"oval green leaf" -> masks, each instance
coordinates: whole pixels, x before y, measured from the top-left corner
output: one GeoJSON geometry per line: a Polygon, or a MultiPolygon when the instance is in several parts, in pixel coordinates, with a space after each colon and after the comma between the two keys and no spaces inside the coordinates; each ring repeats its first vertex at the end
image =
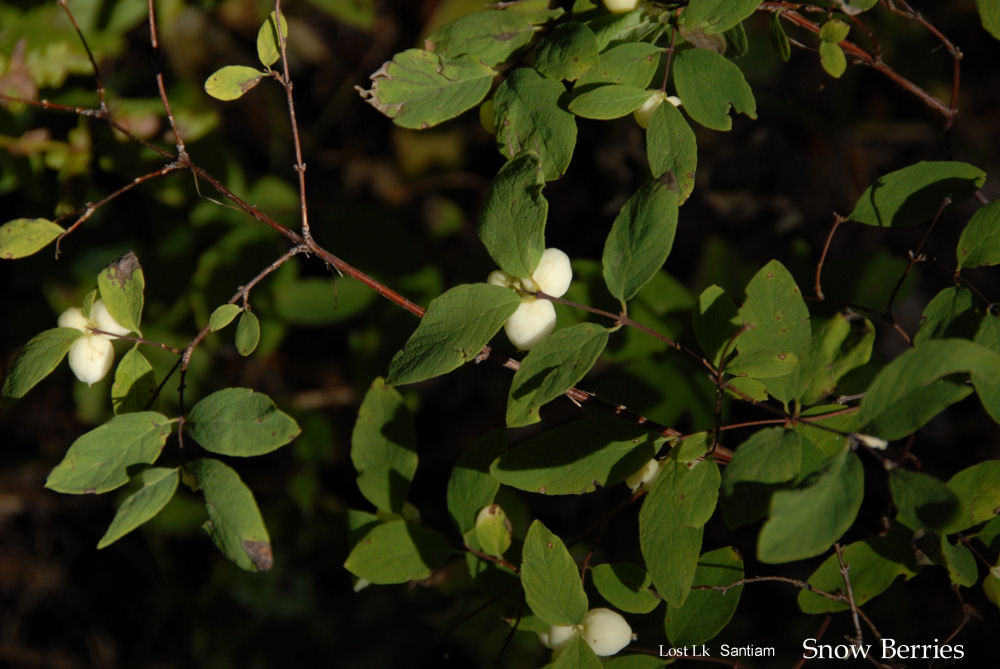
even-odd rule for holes
{"type": "Polygon", "coordinates": [[[0,259],[16,259],[32,255],[46,246],[57,238],[64,230],[61,226],[47,219],[39,218],[21,218],[9,221],[0,226],[0,259]]]}
{"type": "Polygon", "coordinates": [[[964,200],[981,188],[985,180],[985,172],[968,163],[949,161],[921,161],[881,177],[862,194],[848,218],[864,224],[883,227],[920,224],[930,220],[935,216],[946,198],[951,198],[952,204],[964,200]]]}
{"type": "Polygon", "coordinates": [[[532,151],[516,155],[502,167],[490,185],[483,206],[479,236],[491,257],[502,270],[515,277],[530,277],[545,248],[545,227],[549,205],[541,192],[545,182],[540,156],[532,151]]]}
{"type": "Polygon", "coordinates": [[[595,35],[584,23],[568,22],[557,25],[539,44],[536,53],[536,69],[545,76],[552,79],[574,81],[597,65],[599,61],[598,47],[595,35]]]}
{"type": "Polygon", "coordinates": [[[253,494],[234,470],[218,460],[203,458],[187,464],[186,468],[194,478],[204,497],[209,520],[202,526],[218,548],[240,568],[250,571],[268,571],[273,565],[273,556],[269,536],[253,494]]]}
{"type": "Polygon", "coordinates": [[[491,475],[504,484],[525,491],[548,495],[581,494],[592,492],[599,486],[607,486],[623,481],[647,462],[654,454],[659,441],[652,434],[637,427],[620,421],[588,418],[555,428],[525,441],[498,458],[490,469],[491,475]]]}
{"type": "Polygon", "coordinates": [[[447,373],[474,359],[520,304],[520,297],[508,288],[483,284],[464,284],[450,289],[432,301],[417,328],[400,351],[391,360],[387,381],[391,386],[417,382],[447,373]]]}
{"type": "Polygon", "coordinates": [[[534,29],[528,18],[516,12],[508,11],[487,10],[467,14],[439,28],[426,38],[427,48],[442,56],[449,58],[457,58],[463,56],[471,56],[488,66],[496,65],[506,60],[513,54],[529,43],[534,34],[534,29]]]}
{"type": "Polygon", "coordinates": [[[109,265],[98,275],[97,285],[100,296],[112,317],[122,326],[133,332],[139,332],[144,300],[144,275],[136,255],[131,250],[109,265]]]}
{"type": "Polygon", "coordinates": [[[660,105],[654,113],[646,133],[646,151],[648,163],[654,178],[659,179],[670,173],[678,188],[678,205],[683,204],[693,191],[697,162],[697,146],[695,136],[693,131],[681,112],[673,104],[665,103],[660,105]]]}
{"type": "Polygon", "coordinates": [[[256,42],[258,57],[261,63],[268,68],[279,60],[281,53],[280,42],[287,39],[288,29],[288,24],[283,14],[277,15],[281,18],[277,18],[273,10],[259,28],[256,42]],[[280,23],[280,38],[279,40],[278,27],[280,23]]]}
{"type": "Polygon", "coordinates": [[[569,110],[578,116],[591,119],[605,120],[623,117],[641,107],[655,92],[650,90],[619,84],[606,84],[590,87],[576,94],[568,104],[569,110]]]}
{"type": "Polygon", "coordinates": [[[588,611],[588,600],[583,588],[578,568],[560,538],[551,532],[540,521],[536,520],[530,526],[524,541],[522,553],[521,580],[528,605],[535,614],[550,625],[572,625],[582,623],[588,611]]]}
{"type": "Polygon", "coordinates": [[[395,520],[376,525],[369,530],[352,549],[344,564],[345,568],[355,575],[376,584],[392,584],[425,579],[448,558],[453,550],[445,538],[437,532],[403,520],[395,520]]]}
{"type": "Polygon", "coordinates": [[[701,644],[714,638],[728,623],[736,611],[743,586],[735,586],[723,592],[715,589],[702,589],[697,586],[729,586],[743,578],[744,572],[742,556],[734,547],[726,546],[703,554],[699,560],[692,582],[692,590],[682,606],[676,607],[668,604],[665,619],[665,630],[670,643],[676,648],[701,644]]]}
{"type": "Polygon", "coordinates": [[[258,345],[260,338],[260,325],[256,315],[249,311],[244,311],[238,322],[235,335],[235,343],[237,351],[240,355],[245,357],[251,355],[258,345]]]}
{"type": "Polygon", "coordinates": [[[803,487],[792,490],[777,490],[771,499],[769,518],[760,531],[757,548],[758,558],[765,563],[784,563],[816,556],[830,548],[853,523],[861,504],[864,490],[864,475],[862,466],[857,456],[849,450],[845,450],[831,461],[822,473],[803,487]]]}
{"type": "Polygon", "coordinates": [[[642,567],[629,563],[604,563],[593,568],[591,573],[594,585],[601,596],[617,609],[630,613],[643,614],[649,613],[659,605],[660,598],[649,589],[652,582],[649,576],[642,567]]]}
{"type": "Polygon", "coordinates": [[[216,332],[228,326],[243,309],[239,306],[235,304],[224,304],[215,309],[211,315],[209,321],[210,332],[216,332]]]}
{"type": "Polygon", "coordinates": [[[131,348],[122,358],[116,368],[111,393],[112,407],[115,414],[120,414],[145,410],[149,405],[150,401],[155,395],[157,387],[153,367],[137,348],[131,348]]]}
{"type": "Polygon", "coordinates": [[[2,396],[10,398],[20,398],[55,369],[66,355],[73,343],[85,334],[81,331],[73,328],[53,328],[39,333],[26,343],[24,347],[14,360],[4,381],[2,396]]]}
{"type": "Polygon", "coordinates": [[[522,361],[512,381],[508,397],[506,419],[507,427],[520,427],[541,421],[539,411],[541,406],[558,397],[578,382],[591,368],[606,346],[608,339],[608,329],[592,323],[580,323],[573,326],[556,331],[531,350],[522,361]]]}
{"type": "Polygon", "coordinates": [[[151,464],[156,461],[171,430],[171,422],[167,417],[155,412],[135,412],[115,416],[106,423],[82,435],[71,445],[64,458],[49,474],[45,486],[58,492],[74,494],[104,493],[126,484],[130,479],[126,468],[138,464],[151,464]]]}
{"type": "Polygon", "coordinates": [[[655,181],[641,188],[629,198],[616,217],[605,243],[602,259],[603,275],[610,293],[624,303],[628,301],[651,279],[664,263],[672,248],[677,225],[678,211],[678,192],[660,181],[655,181]]]}
{"type": "Polygon", "coordinates": [[[401,513],[418,463],[416,448],[416,435],[413,416],[398,392],[378,376],[369,388],[359,410],[351,438],[351,461],[358,472],[357,483],[363,495],[378,508],[389,513],[401,513]]]}
{"type": "Polygon", "coordinates": [[[496,72],[471,55],[450,60],[428,50],[410,49],[396,55],[371,75],[371,89],[359,90],[362,97],[397,125],[407,128],[424,129],[455,117],[480,103],[489,91],[496,72]]]}
{"type": "Polygon", "coordinates": [[[221,68],[208,77],[204,85],[205,92],[218,100],[231,101],[241,97],[256,86],[266,74],[254,68],[243,66],[232,65],[221,68]]]}
{"type": "Polygon", "coordinates": [[[959,269],[1000,264],[1000,200],[995,200],[978,209],[961,233],[956,249],[956,253],[959,269]]]}
{"type": "Polygon", "coordinates": [[[126,498],[118,509],[108,529],[97,545],[98,550],[104,548],[156,516],[174,495],[179,481],[179,470],[175,468],[148,468],[135,477],[141,488],[126,498]]]}
{"type": "Polygon", "coordinates": [[[225,388],[204,398],[191,409],[186,424],[187,431],[202,447],[211,452],[226,455],[246,457],[268,453],[292,441],[301,431],[294,419],[278,409],[267,395],[245,388],[225,388]]]}
{"type": "Polygon", "coordinates": [[[703,49],[688,49],[675,54],[673,70],[677,92],[683,102],[685,111],[698,123],[711,129],[727,131],[733,126],[728,112],[731,107],[737,112],[743,113],[752,119],[756,119],[756,104],[752,91],[739,67],[714,51],[703,49]]]}

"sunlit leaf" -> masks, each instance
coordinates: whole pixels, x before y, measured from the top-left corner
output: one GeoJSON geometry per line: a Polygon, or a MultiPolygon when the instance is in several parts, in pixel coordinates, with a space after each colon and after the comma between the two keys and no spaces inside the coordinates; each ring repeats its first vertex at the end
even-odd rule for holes
{"type": "Polygon", "coordinates": [[[140,473],[135,479],[142,487],[127,497],[119,507],[108,529],[97,545],[98,549],[104,548],[156,516],[174,495],[180,478],[178,468],[149,468],[140,473]]]}
{"type": "Polygon", "coordinates": [[[211,394],[200,401],[191,409],[186,422],[186,430],[202,447],[211,452],[220,454],[246,457],[268,453],[292,441],[301,432],[298,424],[287,414],[279,410],[268,396],[248,388],[226,388],[211,394]]]}
{"type": "Polygon", "coordinates": [[[21,218],[9,221],[0,226],[0,259],[13,259],[25,257],[33,254],[45,247],[63,233],[64,229],[57,224],[47,219],[37,218],[32,219],[21,218]]]}
{"type": "Polygon", "coordinates": [[[588,609],[588,601],[582,585],[578,568],[562,541],[539,521],[535,520],[530,526],[524,541],[522,553],[521,578],[527,604],[536,615],[551,625],[570,625],[582,623],[588,609]]]}
{"type": "Polygon", "coordinates": [[[947,161],[935,162],[922,161],[880,177],[862,194],[850,215],[849,219],[866,224],[881,227],[921,224],[932,219],[948,197],[953,203],[966,199],[982,186],[985,180],[985,172],[968,163],[947,161]]]}
{"type": "Polygon", "coordinates": [[[351,460],[358,473],[357,484],[362,493],[370,502],[383,511],[400,513],[407,496],[412,478],[417,468],[416,433],[412,414],[397,391],[379,377],[373,381],[359,409],[351,439],[351,460]]]}

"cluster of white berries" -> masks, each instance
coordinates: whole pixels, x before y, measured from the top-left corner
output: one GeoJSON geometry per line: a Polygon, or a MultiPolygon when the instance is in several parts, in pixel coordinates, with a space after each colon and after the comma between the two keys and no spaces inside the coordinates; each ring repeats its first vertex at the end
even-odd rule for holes
{"type": "Polygon", "coordinates": [[[78,306],[69,308],[60,315],[57,322],[59,327],[76,329],[86,333],[71,345],[68,355],[70,368],[80,381],[92,385],[104,378],[113,364],[114,354],[111,335],[122,336],[129,334],[129,330],[118,323],[111,315],[103,301],[97,299],[91,306],[89,319],[78,306]],[[100,329],[103,333],[93,332],[100,329]]]}
{"type": "Polygon", "coordinates": [[[510,288],[522,294],[521,303],[516,310],[505,322],[504,328],[508,338],[518,349],[527,350],[535,346],[551,333],[556,323],[556,313],[551,301],[537,298],[534,294],[540,291],[552,297],[561,297],[568,289],[572,279],[572,271],[569,258],[561,249],[549,248],[544,250],[537,266],[530,277],[518,278],[500,270],[493,271],[486,280],[488,284],[510,288]]]}
{"type": "Polygon", "coordinates": [[[578,625],[552,626],[548,631],[538,634],[542,644],[558,653],[565,646],[578,634],[582,634],[584,640],[599,657],[615,655],[629,644],[635,638],[626,620],[619,613],[603,607],[592,609],[588,612],[582,624],[578,625]]]}

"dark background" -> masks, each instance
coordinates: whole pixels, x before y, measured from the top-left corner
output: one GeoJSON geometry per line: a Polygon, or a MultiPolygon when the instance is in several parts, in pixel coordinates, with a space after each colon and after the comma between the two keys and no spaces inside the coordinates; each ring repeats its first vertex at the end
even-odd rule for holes
{"type": "MultiPolygon", "coordinates": [[[[347,552],[345,510],[370,508],[357,490],[349,457],[350,432],[360,398],[416,324],[415,318],[346,279],[337,283],[336,310],[330,309],[329,272],[317,261],[297,259],[256,288],[251,301],[265,328],[260,351],[244,360],[233,349],[231,328],[199,347],[187,382],[189,399],[230,384],[258,388],[298,419],[304,432],[294,444],[268,456],[232,463],[254,491],[272,536],[276,565],[269,574],[245,574],[226,561],[199,530],[205,511],[186,489],[156,520],[100,552],[94,549],[117,507],[116,494],[76,498],[45,490],[44,478],[76,437],[108,417],[108,380],[87,389],[64,366],[0,415],[0,665],[22,667],[533,666],[546,658],[532,634],[518,634],[503,652],[506,627],[471,585],[458,556],[425,583],[354,591],[342,564],[347,552]]],[[[795,48],[785,65],[767,43],[767,15],[749,20],[750,52],[740,60],[757,97],[758,121],[739,116],[728,134],[698,129],[697,189],[681,211],[677,240],[665,270],[693,295],[715,282],[738,298],[748,278],[772,257],[789,267],[810,299],[817,259],[835,212],[846,214],[874,177],[919,160],[961,159],[988,171],[985,197],[996,198],[1000,116],[1000,44],[981,29],[973,1],[913,3],[964,52],[959,117],[947,132],[942,117],[873,71],[851,63],[840,81],[823,73],[814,50],[795,48]]],[[[423,305],[449,285],[484,279],[493,265],[475,235],[478,206],[502,159],[472,113],[424,133],[396,129],[352,90],[395,52],[416,45],[439,22],[479,6],[473,2],[377,2],[375,15],[347,11],[366,2],[285,3],[314,235],[329,250],[423,305]]],[[[31,258],[0,263],[0,375],[24,343],[90,290],[101,267],[133,248],[147,278],[144,336],[182,347],[207,320],[208,313],[288,247],[274,232],[210,200],[216,194],[184,173],[148,183],[111,202],[64,242],[58,260],[49,248],[31,258]]],[[[255,31],[272,5],[265,1],[176,2],[158,4],[167,85],[194,160],[288,226],[296,223],[297,199],[286,107],[280,88],[266,81],[239,102],[217,104],[200,89],[205,77],[223,64],[255,64],[255,31]]],[[[17,106],[0,109],[0,211],[3,219],[57,216],[102,197],[161,164],[96,121],[17,106]]],[[[599,260],[604,234],[624,200],[647,179],[642,130],[627,118],[603,123],[580,120],[577,149],[567,175],[544,189],[551,206],[547,240],[577,259],[599,260]]],[[[443,490],[454,461],[481,433],[502,426],[509,373],[487,364],[404,390],[417,415],[421,460],[410,498],[426,522],[460,543],[447,518],[443,490]]],[[[953,591],[942,568],[926,568],[909,583],[899,582],[864,609],[883,634],[902,643],[941,643],[962,623],[964,602],[972,618],[951,643],[965,644],[968,667],[996,662],[997,611],[977,587],[953,591]]],[[[693,364],[630,336],[584,385],[685,432],[711,427],[712,391],[693,364]]],[[[169,145],[155,90],[147,30],[139,3],[72,2],[99,57],[113,115],[147,138],[169,145]]],[[[925,227],[884,230],[845,225],[834,239],[822,279],[827,301],[809,303],[815,316],[847,307],[879,313],[925,227]]],[[[776,646],[779,661],[750,666],[791,666],[823,619],[798,613],[791,585],[748,585],[734,620],[713,643],[776,646]]],[[[40,96],[65,104],[94,106],[94,85],[64,17],[54,3],[8,2],[0,10],[0,53],[9,58],[23,35],[30,54],[53,44],[72,45],[65,86],[43,85],[40,96]]],[[[920,430],[912,448],[926,471],[946,479],[964,466],[1000,455],[996,426],[970,397],[920,430]]],[[[935,96],[950,96],[952,60],[932,34],[881,7],[865,15],[887,62],[935,96]]],[[[948,209],[927,244],[931,261],[917,267],[904,285],[893,313],[912,335],[929,298],[952,283],[955,241],[976,205],[971,200],[948,209]]],[[[619,485],[581,498],[542,499],[513,493],[503,500],[518,533],[536,516],[563,537],[573,537],[628,494],[619,485]]],[[[820,559],[774,567],[753,561],[756,526],[733,532],[714,519],[706,530],[705,549],[735,544],[745,556],[747,573],[808,577],[820,559]]],[[[883,471],[867,460],[866,503],[846,542],[876,533],[889,506],[883,471]]],[[[595,561],[636,558],[636,505],[622,513],[594,545],[595,561]]],[[[650,316],[658,328],[694,346],[687,311],[666,307],[650,316]]],[[[661,610],[630,618],[643,650],[665,643],[661,610]]],[[[872,316],[878,326],[877,359],[884,360],[905,347],[884,321],[872,316]]],[[[991,299],[998,295],[997,273],[987,268],[967,275],[991,299]]],[[[848,613],[837,615],[823,639],[838,644],[853,630],[848,613]]],[[[579,415],[570,403],[558,400],[544,413],[549,425],[579,415]]],[[[177,415],[176,379],[169,381],[158,410],[177,415]]],[[[175,465],[182,456],[171,439],[160,462],[175,465]]],[[[173,357],[149,350],[161,378],[173,357]]],[[[735,406],[729,422],[766,416],[735,406]]],[[[55,71],[64,63],[57,50],[43,53],[55,71]]],[[[734,447],[751,432],[734,431],[727,444],[734,447]]],[[[815,47],[808,33],[789,31],[794,39],[815,47]]]]}

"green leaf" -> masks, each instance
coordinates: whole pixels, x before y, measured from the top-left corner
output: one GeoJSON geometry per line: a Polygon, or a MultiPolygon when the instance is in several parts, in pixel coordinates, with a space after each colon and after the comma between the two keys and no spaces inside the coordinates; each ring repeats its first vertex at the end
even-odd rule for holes
{"type": "Polygon", "coordinates": [[[463,56],[475,57],[485,65],[492,66],[507,60],[510,56],[530,42],[535,31],[529,19],[517,12],[488,10],[468,14],[439,28],[426,38],[427,48],[444,57],[453,59],[463,56]]]}
{"type": "Polygon", "coordinates": [[[591,573],[594,585],[601,596],[617,609],[630,613],[643,614],[649,613],[659,605],[660,598],[649,589],[652,582],[645,570],[637,565],[629,563],[604,563],[593,568],[591,573]]]}
{"type": "Polygon", "coordinates": [[[450,516],[460,533],[464,534],[474,528],[477,514],[483,508],[493,503],[501,482],[490,474],[490,465],[507,449],[507,439],[505,430],[495,430],[484,435],[461,454],[452,471],[447,486],[447,505],[450,516]]]}
{"type": "Polygon", "coordinates": [[[938,380],[947,375],[964,372],[972,372],[987,379],[1000,378],[1000,355],[981,345],[962,339],[925,340],[920,346],[908,350],[883,368],[870,385],[858,414],[863,428],[871,424],[878,426],[872,433],[882,438],[892,440],[908,435],[923,425],[935,415],[968,394],[969,388],[938,380]]]}
{"type": "Polygon", "coordinates": [[[653,95],[655,91],[619,84],[598,84],[574,95],[568,106],[569,110],[576,115],[584,118],[604,120],[619,118],[628,114],[639,108],[653,95]]]}
{"type": "Polygon", "coordinates": [[[720,506],[727,526],[737,527],[766,517],[771,497],[779,484],[792,481],[800,472],[802,465],[802,441],[797,431],[780,428],[769,428],[758,431],[736,448],[730,464],[723,470],[720,506]]]}
{"type": "Polygon", "coordinates": [[[1000,200],[994,200],[977,210],[963,230],[959,239],[956,249],[956,254],[958,262],[958,269],[1000,264],[1000,200]]]}
{"type": "MultiPolygon", "coordinates": [[[[854,601],[861,608],[875,597],[887,590],[899,576],[912,577],[919,567],[913,563],[912,533],[899,524],[894,524],[887,535],[871,537],[851,544],[842,549],[843,560],[848,567],[854,601]]],[[[831,554],[809,578],[808,583],[815,589],[833,594],[846,595],[846,587],[837,554],[831,554]]],[[[850,608],[848,603],[830,599],[803,589],[798,596],[798,605],[803,612],[813,614],[842,611],[850,608]]]]}
{"type": "Polygon", "coordinates": [[[819,35],[820,39],[826,42],[838,43],[846,39],[850,31],[850,25],[843,21],[838,19],[831,19],[824,22],[820,30],[819,35]]]}
{"type": "Polygon", "coordinates": [[[726,346],[741,327],[742,321],[734,303],[721,287],[712,284],[699,295],[697,309],[692,312],[692,323],[696,338],[701,348],[714,364],[718,365],[726,346]]]}
{"type": "Polygon", "coordinates": [[[962,506],[960,499],[944,482],[924,473],[900,469],[894,469],[889,471],[889,481],[893,499],[901,518],[908,526],[935,531],[946,528],[956,522],[961,514],[962,506]]]}
{"type": "Polygon", "coordinates": [[[720,473],[713,460],[701,461],[689,469],[687,464],[669,459],[662,463],[660,475],[644,501],[639,514],[639,530],[640,548],[650,575],[658,593],[671,606],[681,606],[688,597],[699,559],[703,528],[715,509],[720,483],[720,473]]]}
{"type": "Polygon", "coordinates": [[[650,41],[651,37],[662,31],[662,26],[655,17],[641,9],[622,14],[609,14],[590,20],[588,24],[594,32],[598,42],[598,47],[601,52],[618,43],[650,41]]]}
{"type": "Polygon", "coordinates": [[[359,91],[364,99],[399,126],[407,128],[424,129],[455,117],[480,103],[489,91],[495,71],[470,55],[450,60],[428,50],[410,49],[396,55],[371,75],[371,89],[359,91]]]}
{"type": "Polygon", "coordinates": [[[913,340],[914,345],[918,345],[922,342],[932,338],[959,337],[972,337],[981,317],[976,313],[971,292],[967,289],[951,286],[940,291],[925,307],[920,328],[913,340]]]}
{"type": "MultiPolygon", "coordinates": [[[[995,606],[1000,607],[1000,561],[992,567],[984,578],[982,587],[985,595],[995,606]]],[[[997,30],[994,31],[1000,39],[1000,25],[998,25],[997,30]]],[[[998,18],[998,24],[1000,24],[1000,18],[998,18]]]]}
{"type": "Polygon", "coordinates": [[[47,488],[63,493],[78,494],[107,492],[126,484],[130,478],[126,468],[138,464],[151,464],[156,461],[171,430],[171,422],[167,417],[155,412],[137,412],[114,416],[106,423],[82,435],[73,442],[62,461],[51,471],[45,484],[47,488]]]}
{"type": "MultiPolygon", "coordinates": [[[[983,375],[973,372],[972,379],[974,387],[985,409],[996,422],[1000,423],[1000,378],[987,374],[983,375]]],[[[983,318],[974,338],[975,343],[982,345],[997,353],[1000,353],[1000,318],[988,312],[983,318]]]]}
{"type": "Polygon", "coordinates": [[[546,181],[556,179],[565,172],[570,162],[576,142],[577,128],[573,115],[559,106],[559,100],[566,91],[561,83],[543,77],[533,69],[521,67],[512,71],[498,88],[494,96],[495,116],[497,131],[496,140],[499,152],[509,159],[524,151],[533,151],[540,154],[546,181]]]}
{"type": "Polygon", "coordinates": [[[735,376],[741,376],[759,379],[765,379],[783,376],[795,370],[799,362],[794,353],[761,349],[756,349],[741,354],[727,364],[725,371],[735,376]]]}
{"type": "Polygon", "coordinates": [[[947,528],[948,533],[963,531],[980,523],[994,518],[1000,508],[1000,460],[988,460],[969,467],[957,473],[948,481],[947,486],[962,501],[962,512],[947,528]]]}
{"type": "Polygon", "coordinates": [[[211,394],[200,401],[191,409],[186,423],[187,431],[205,450],[219,454],[246,457],[268,453],[292,441],[300,432],[299,426],[290,416],[279,410],[268,396],[248,388],[225,388],[211,394]]]}
{"type": "Polygon", "coordinates": [[[840,379],[851,370],[867,364],[870,359],[875,337],[875,329],[869,320],[838,313],[824,323],[812,333],[810,344],[801,357],[797,372],[798,397],[804,405],[811,405],[834,392],[840,379]]]}
{"type": "Polygon", "coordinates": [[[769,518],[760,531],[757,550],[758,557],[762,562],[774,564],[804,559],[821,554],[843,535],[854,521],[861,504],[864,488],[864,473],[858,457],[849,450],[845,450],[836,456],[818,476],[798,489],[776,491],[772,497],[769,518]]]}
{"type": "Polygon", "coordinates": [[[551,532],[540,521],[535,520],[528,529],[522,551],[521,578],[527,604],[536,615],[550,625],[572,625],[582,623],[588,611],[588,602],[577,566],[559,537],[551,532]]]}
{"type": "Polygon", "coordinates": [[[520,1],[508,4],[503,11],[509,11],[518,13],[524,16],[534,25],[541,25],[565,15],[565,10],[559,7],[549,8],[550,0],[520,0],[520,1]]]}
{"type": "Polygon", "coordinates": [[[32,255],[46,246],[64,232],[63,228],[50,220],[41,218],[22,218],[9,221],[0,226],[0,259],[16,259],[32,255]]]}
{"type": "Polygon", "coordinates": [[[664,263],[672,248],[677,225],[678,205],[678,192],[658,180],[644,186],[631,196],[620,211],[614,222],[606,240],[602,257],[603,275],[610,293],[622,302],[628,301],[651,279],[664,263]]]}
{"type": "Polygon", "coordinates": [[[770,15],[769,30],[769,35],[772,45],[775,49],[783,62],[788,62],[791,54],[790,43],[780,19],[781,12],[775,12],[770,15]]]}
{"type": "Polygon", "coordinates": [[[175,468],[150,468],[141,472],[135,479],[143,486],[134,493],[128,496],[119,507],[108,529],[97,545],[98,550],[104,548],[156,516],[174,495],[179,481],[179,470],[175,468]]]}
{"type": "Polygon", "coordinates": [[[125,413],[145,410],[156,393],[157,385],[153,367],[137,348],[132,348],[124,355],[116,368],[111,393],[112,407],[115,414],[125,413]]]}
{"type": "Polygon", "coordinates": [[[259,83],[266,73],[248,66],[230,65],[221,68],[208,77],[204,85],[204,89],[210,96],[223,101],[231,101],[239,98],[252,89],[259,83]]]}
{"type": "Polygon", "coordinates": [[[288,29],[287,21],[282,13],[278,19],[273,10],[259,28],[256,42],[258,57],[261,63],[268,68],[279,60],[281,54],[280,41],[287,39],[288,29]],[[280,24],[280,39],[277,33],[280,24]]]}
{"type": "Polygon", "coordinates": [[[520,297],[508,288],[483,284],[464,284],[452,288],[432,301],[417,328],[400,351],[391,360],[387,381],[391,385],[400,385],[417,382],[447,373],[474,359],[520,304],[520,297]]]}
{"type": "Polygon", "coordinates": [[[515,277],[530,277],[545,248],[545,227],[549,205],[541,192],[545,182],[540,156],[532,152],[524,152],[514,157],[501,168],[487,192],[483,207],[479,236],[493,260],[505,272],[515,277]]]}
{"type": "Polygon", "coordinates": [[[508,398],[506,420],[508,427],[518,427],[540,422],[539,409],[577,383],[592,367],[608,343],[608,330],[598,325],[590,323],[580,323],[573,326],[556,331],[531,350],[522,361],[512,381],[508,398]]]}
{"type": "Polygon", "coordinates": [[[840,78],[846,70],[847,63],[846,56],[843,50],[839,45],[832,42],[822,41],[819,46],[819,52],[821,64],[824,70],[831,76],[835,78],[840,78]]]}
{"type": "Polygon", "coordinates": [[[401,519],[375,525],[353,548],[344,563],[345,568],[352,573],[375,584],[392,584],[425,579],[438,567],[446,561],[452,552],[451,546],[443,536],[435,531],[401,519]]]}
{"type": "Polygon", "coordinates": [[[351,460],[358,473],[357,484],[363,495],[373,504],[381,510],[392,513],[401,513],[418,463],[416,448],[417,439],[413,416],[398,392],[379,377],[373,381],[359,409],[351,440],[351,460]]]}
{"type": "Polygon", "coordinates": [[[670,643],[676,648],[704,643],[714,638],[729,622],[736,610],[743,586],[736,586],[724,592],[712,589],[699,589],[693,586],[728,586],[742,579],[744,575],[743,558],[736,549],[730,546],[705,553],[701,556],[692,581],[693,589],[682,606],[676,607],[668,604],[665,619],[665,630],[670,643]]]}
{"type": "Polygon", "coordinates": [[[985,180],[985,172],[968,163],[947,161],[935,162],[921,161],[881,177],[862,194],[848,218],[861,223],[882,227],[919,224],[932,220],[947,197],[954,203],[964,200],[981,188],[985,180]]]}
{"type": "Polygon", "coordinates": [[[122,326],[133,332],[139,332],[144,300],[144,276],[138,260],[134,253],[130,251],[116,261],[108,265],[98,276],[98,288],[100,296],[112,317],[122,326]]]}
{"type": "Polygon", "coordinates": [[[746,288],[747,299],[739,311],[747,328],[736,340],[736,346],[742,354],[756,350],[777,350],[790,352],[798,356],[802,355],[810,341],[811,329],[808,310],[793,277],[779,261],[773,259],[755,275],[746,288]]]}
{"type": "Polygon", "coordinates": [[[591,648],[582,635],[578,634],[571,639],[560,651],[555,659],[550,665],[546,665],[546,669],[602,669],[603,665],[598,657],[591,648]]]}
{"type": "Polygon", "coordinates": [[[590,69],[577,80],[574,90],[580,89],[591,84],[607,83],[620,84],[645,89],[651,81],[656,71],[662,53],[661,49],[645,42],[628,42],[611,47],[600,54],[598,64],[590,69]]]}
{"type": "Polygon", "coordinates": [[[260,339],[260,325],[256,315],[246,309],[241,316],[236,328],[235,341],[237,352],[242,356],[250,356],[256,348],[260,339]]]}
{"type": "Polygon", "coordinates": [[[683,204],[693,191],[697,162],[697,146],[694,133],[682,114],[673,104],[666,103],[660,105],[654,113],[646,133],[646,151],[648,163],[654,178],[661,179],[670,172],[679,192],[678,205],[683,204]]]}
{"type": "Polygon", "coordinates": [[[541,74],[552,79],[575,81],[585,73],[598,65],[599,59],[597,39],[590,28],[579,22],[568,22],[556,26],[537,46],[535,67],[541,74]]]}
{"type": "Polygon", "coordinates": [[[691,29],[697,28],[708,34],[719,34],[735,26],[754,13],[761,0],[691,0],[680,17],[680,24],[686,28],[691,29]]]}
{"type": "Polygon", "coordinates": [[[685,111],[696,121],[707,128],[724,131],[731,129],[732,121],[728,113],[730,106],[737,112],[743,113],[752,119],[756,119],[756,104],[752,91],[739,67],[714,51],[703,49],[688,49],[675,54],[673,72],[677,93],[683,102],[685,111]]]}
{"type": "Polygon", "coordinates": [[[551,495],[582,494],[594,491],[599,486],[607,486],[623,481],[642,466],[654,455],[659,440],[649,432],[617,420],[598,420],[587,418],[557,427],[525,441],[501,456],[490,468],[491,474],[503,484],[525,491],[551,495]]]}
{"type": "Polygon", "coordinates": [[[994,0],[976,0],[976,2],[983,28],[989,32],[995,39],[1000,39],[1000,5],[994,0]]]}
{"type": "Polygon", "coordinates": [[[968,547],[961,543],[951,544],[943,534],[940,538],[940,545],[949,577],[953,584],[965,587],[972,587],[978,579],[978,571],[975,557],[968,547]]]}
{"type": "Polygon", "coordinates": [[[2,396],[12,398],[20,398],[55,369],[66,355],[73,343],[85,334],[81,331],[73,328],[51,328],[40,333],[27,342],[22,350],[14,360],[4,381],[2,396]]]}
{"type": "Polygon", "coordinates": [[[375,0],[351,0],[347,2],[343,0],[312,0],[311,4],[325,11],[338,21],[364,31],[371,31],[377,21],[377,14],[375,0]]]}
{"type": "Polygon", "coordinates": [[[732,59],[736,59],[741,58],[749,52],[749,43],[747,33],[742,22],[730,28],[725,31],[723,36],[725,40],[726,48],[724,52],[732,59]]]}
{"type": "Polygon", "coordinates": [[[228,326],[243,309],[235,304],[224,304],[215,309],[211,315],[209,321],[210,332],[216,332],[228,326]]]}
{"type": "Polygon", "coordinates": [[[209,520],[202,526],[218,548],[240,568],[250,571],[267,571],[273,566],[273,555],[268,533],[253,495],[235,471],[218,460],[204,458],[188,463],[186,468],[194,478],[204,497],[209,520]]]}

